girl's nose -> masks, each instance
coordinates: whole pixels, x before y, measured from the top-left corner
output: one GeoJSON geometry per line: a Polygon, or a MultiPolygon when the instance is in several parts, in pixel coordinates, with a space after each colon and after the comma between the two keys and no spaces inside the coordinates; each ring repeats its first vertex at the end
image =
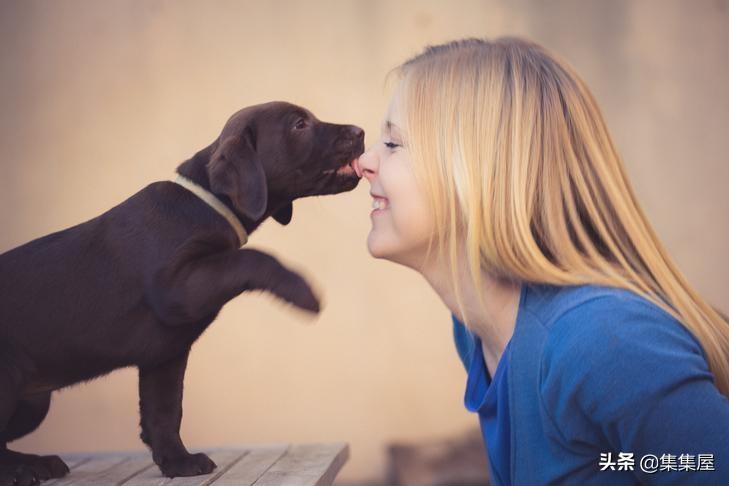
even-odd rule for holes
{"type": "Polygon", "coordinates": [[[358,159],[354,161],[353,166],[356,172],[359,177],[370,176],[374,174],[376,169],[377,161],[375,160],[377,156],[371,148],[364,152],[358,159]]]}

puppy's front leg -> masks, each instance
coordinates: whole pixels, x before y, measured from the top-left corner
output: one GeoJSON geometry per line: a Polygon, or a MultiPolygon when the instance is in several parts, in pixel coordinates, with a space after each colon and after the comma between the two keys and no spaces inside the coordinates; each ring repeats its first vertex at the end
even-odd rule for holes
{"type": "Polygon", "coordinates": [[[152,450],[153,459],[166,477],[191,476],[210,473],[216,468],[216,464],[204,453],[190,454],[183,444],[179,434],[182,415],[182,399],[184,375],[189,351],[184,355],[157,366],[139,369],[140,414],[141,438],[152,450]]]}
{"type": "Polygon", "coordinates": [[[159,318],[170,324],[185,324],[195,322],[202,318],[214,316],[226,302],[245,291],[256,290],[265,290],[290,303],[310,312],[319,312],[319,301],[304,278],[295,272],[284,267],[275,257],[254,249],[246,249],[215,251],[209,244],[193,241],[182,246],[164,266],[153,273],[147,284],[147,300],[159,318]]]}

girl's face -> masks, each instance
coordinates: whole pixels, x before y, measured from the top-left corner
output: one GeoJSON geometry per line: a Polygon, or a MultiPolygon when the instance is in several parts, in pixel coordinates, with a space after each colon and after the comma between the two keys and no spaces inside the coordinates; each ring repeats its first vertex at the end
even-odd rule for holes
{"type": "Polygon", "coordinates": [[[415,177],[413,170],[413,162],[409,156],[407,134],[402,132],[403,128],[399,89],[391,100],[387,116],[383,123],[379,140],[361,155],[355,167],[359,175],[367,179],[370,184],[370,193],[373,199],[373,209],[370,215],[372,227],[367,240],[368,250],[373,257],[385,259],[408,266],[417,270],[423,265],[428,243],[428,239],[433,229],[433,223],[425,196],[415,177]]]}

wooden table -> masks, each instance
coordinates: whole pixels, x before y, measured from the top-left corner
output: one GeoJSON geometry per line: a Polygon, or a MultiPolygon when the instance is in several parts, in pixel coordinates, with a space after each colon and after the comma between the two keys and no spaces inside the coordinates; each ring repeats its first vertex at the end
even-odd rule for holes
{"type": "Polygon", "coordinates": [[[277,486],[330,485],[349,456],[349,446],[345,443],[305,444],[297,445],[283,444],[242,446],[234,448],[198,450],[191,450],[192,453],[205,452],[218,466],[211,474],[189,477],[165,478],[152,460],[150,452],[117,453],[60,454],[70,469],[70,473],[62,478],[41,482],[42,486],[51,485],[55,486],[76,485],[173,486],[234,485],[277,486]]]}

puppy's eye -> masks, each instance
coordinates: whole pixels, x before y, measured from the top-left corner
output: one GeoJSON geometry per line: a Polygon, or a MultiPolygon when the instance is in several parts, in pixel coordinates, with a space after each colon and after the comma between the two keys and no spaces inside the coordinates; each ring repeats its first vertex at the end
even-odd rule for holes
{"type": "Polygon", "coordinates": [[[400,146],[401,145],[391,142],[383,142],[385,146],[391,149],[394,149],[400,146]]]}
{"type": "Polygon", "coordinates": [[[301,130],[305,128],[306,126],[306,122],[303,118],[299,118],[294,125],[294,129],[299,130],[301,130]]]}

